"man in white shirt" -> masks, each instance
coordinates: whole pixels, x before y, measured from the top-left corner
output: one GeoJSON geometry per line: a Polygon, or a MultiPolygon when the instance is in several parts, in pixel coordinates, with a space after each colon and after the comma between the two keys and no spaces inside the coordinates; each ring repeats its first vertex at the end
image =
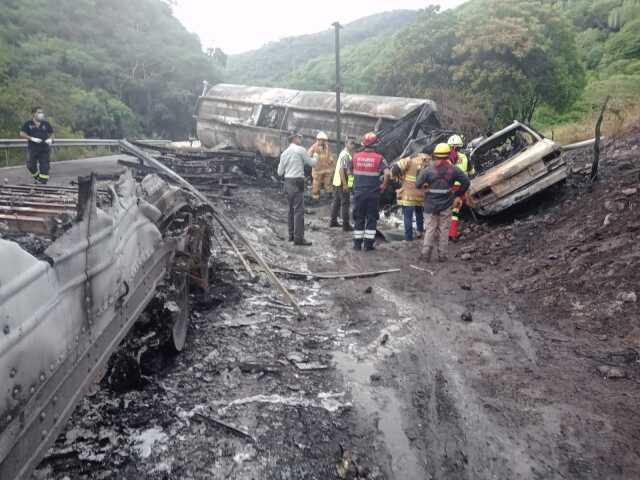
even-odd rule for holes
{"type": "Polygon", "coordinates": [[[277,171],[278,175],[284,176],[285,190],[287,194],[289,207],[288,218],[288,228],[289,240],[300,246],[309,246],[313,243],[308,241],[304,238],[304,192],[305,186],[304,169],[305,165],[312,167],[316,164],[316,160],[309,155],[306,149],[301,146],[302,140],[302,136],[295,132],[290,133],[290,145],[281,155],[277,171]]]}

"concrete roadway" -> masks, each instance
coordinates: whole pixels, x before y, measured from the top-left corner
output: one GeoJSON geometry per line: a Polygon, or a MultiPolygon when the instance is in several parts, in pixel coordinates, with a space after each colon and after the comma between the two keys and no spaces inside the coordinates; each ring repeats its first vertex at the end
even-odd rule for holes
{"type": "MultiPolygon", "coordinates": [[[[123,159],[132,160],[132,157],[125,155],[112,155],[107,156],[66,161],[52,162],[51,167],[49,185],[69,186],[71,181],[77,181],[78,176],[86,176],[93,172],[99,174],[108,174],[117,172],[126,168],[117,164],[117,159],[123,159]]],[[[0,182],[11,184],[32,184],[33,180],[30,174],[24,165],[0,168],[0,182]]]]}

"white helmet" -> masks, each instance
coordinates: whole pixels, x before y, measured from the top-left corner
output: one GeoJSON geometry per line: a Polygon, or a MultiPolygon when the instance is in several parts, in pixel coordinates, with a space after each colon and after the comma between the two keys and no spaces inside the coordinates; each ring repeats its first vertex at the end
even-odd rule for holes
{"type": "Polygon", "coordinates": [[[325,132],[321,131],[317,134],[316,140],[329,140],[329,138],[327,134],[325,132]]]}
{"type": "Polygon", "coordinates": [[[459,148],[463,147],[463,141],[460,135],[453,135],[448,139],[447,144],[450,146],[454,147],[459,148]]]}

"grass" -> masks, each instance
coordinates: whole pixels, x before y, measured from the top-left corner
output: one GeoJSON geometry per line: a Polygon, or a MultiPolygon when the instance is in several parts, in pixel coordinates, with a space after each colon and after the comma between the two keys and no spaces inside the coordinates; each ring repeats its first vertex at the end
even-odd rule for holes
{"type": "MultiPolygon", "coordinates": [[[[553,126],[542,129],[542,133],[549,138],[552,138],[562,144],[567,144],[589,139],[595,137],[595,127],[599,112],[594,112],[576,121],[558,124],[553,126]]],[[[608,138],[615,138],[620,136],[627,132],[632,125],[636,124],[640,115],[640,102],[639,104],[631,105],[623,109],[615,105],[611,105],[606,111],[603,123],[602,130],[603,135],[608,138]]]]}

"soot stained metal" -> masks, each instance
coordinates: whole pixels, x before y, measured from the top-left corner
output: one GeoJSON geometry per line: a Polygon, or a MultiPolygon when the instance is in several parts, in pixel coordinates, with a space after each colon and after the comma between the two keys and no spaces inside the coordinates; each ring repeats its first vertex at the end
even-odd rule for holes
{"type": "MultiPolygon", "coordinates": [[[[185,189],[171,185],[157,175],[147,175],[138,182],[128,169],[117,181],[98,188],[95,176],[80,179],[78,189],[51,187],[0,187],[0,205],[4,206],[0,220],[0,383],[0,478],[26,479],[55,438],[86,389],[102,377],[109,357],[164,282],[179,278],[184,291],[191,283],[207,288],[211,233],[207,210],[198,199],[185,189]],[[49,240],[36,258],[26,249],[33,238],[49,240]]],[[[187,318],[176,312],[172,327],[174,348],[182,349],[187,318]]],[[[172,304],[174,310],[189,299],[185,292],[180,290],[172,304]]]]}

